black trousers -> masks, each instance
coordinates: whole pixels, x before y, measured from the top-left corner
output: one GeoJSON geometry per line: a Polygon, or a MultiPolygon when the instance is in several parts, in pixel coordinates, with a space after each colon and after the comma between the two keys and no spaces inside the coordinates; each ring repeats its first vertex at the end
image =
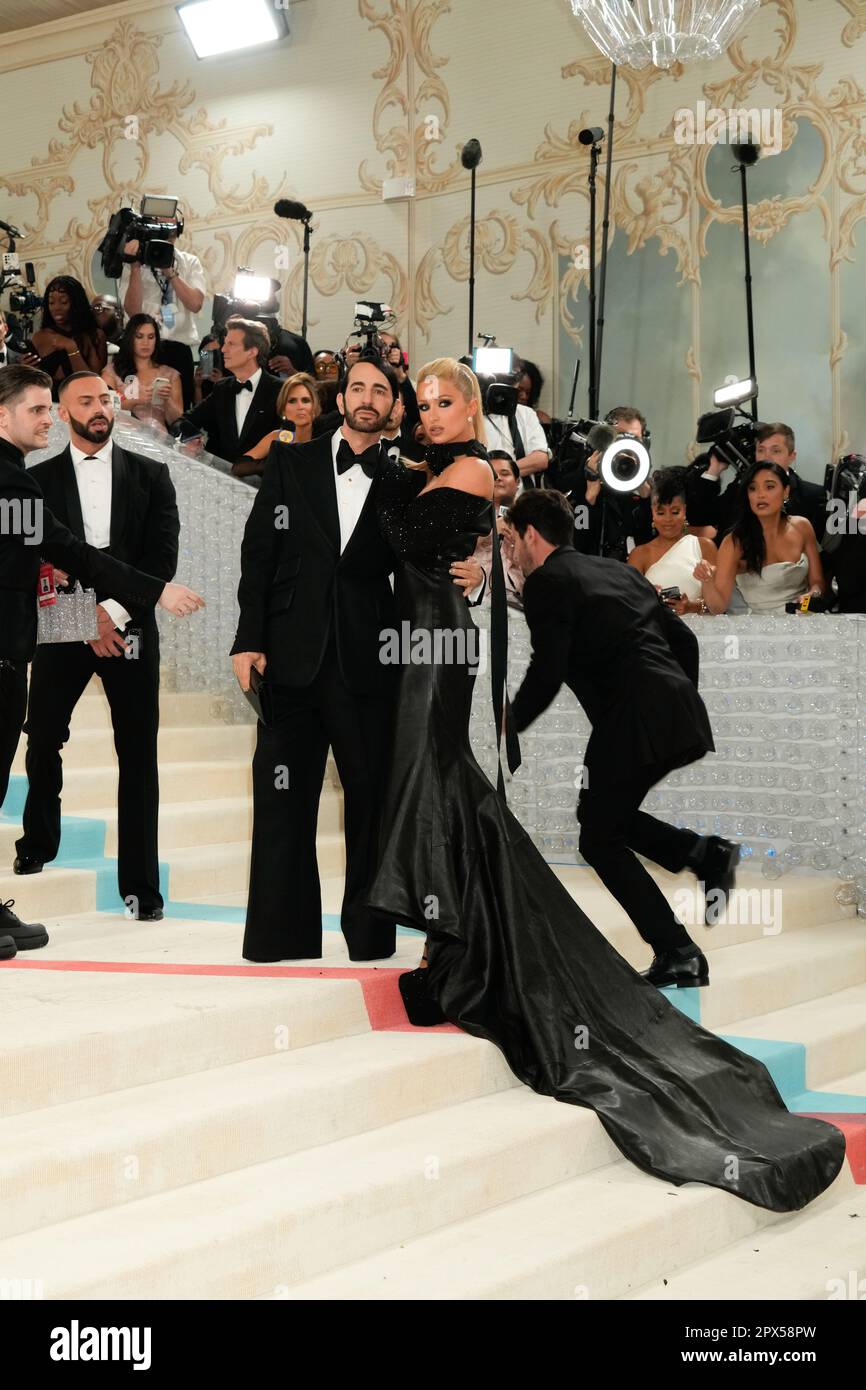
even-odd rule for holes
{"type": "Polygon", "coordinates": [[[694,831],[674,827],[638,810],[648,792],[670,769],[644,766],[627,773],[608,771],[616,766],[613,755],[621,756],[593,734],[588,742],[585,757],[586,778],[578,800],[577,817],[581,827],[579,851],[632,920],[642,938],[652,946],[656,954],[692,942],[661,890],[635,855],[641,855],[675,874],[685,868],[700,838],[694,831]]]}
{"type": "Polygon", "coordinates": [[[98,657],[85,642],[40,645],[33,660],[25,731],[28,737],[26,763],[29,787],[23,818],[23,834],[16,846],[19,854],[49,862],[57,856],[61,837],[61,794],[63,779],[61,749],[69,737],[69,723],[75,706],[94,673],[101,678],[110,709],[119,770],[118,791],[118,884],[121,897],[137,912],[163,907],[159,881],[158,852],[158,821],[159,799],[157,745],[159,721],[159,660],[158,633],[147,626],[139,640],[138,658],[98,657]]]}
{"type": "Polygon", "coordinates": [[[3,806],[8,788],[11,767],[14,759],[26,711],[27,695],[27,662],[0,659],[0,810],[3,806]]]}
{"type": "Polygon", "coordinates": [[[329,746],[333,751],[344,794],[346,877],[340,920],[351,960],[380,959],[395,954],[396,925],[368,911],[365,900],[376,866],[379,827],[393,727],[393,700],[389,697],[353,694],[345,684],[332,645],[314,682],[304,689],[273,689],[274,725],[269,729],[260,724],[253,762],[254,820],[250,882],[243,956],[258,962],[321,957],[322,951],[322,905],[316,850],[317,817],[329,746]]]}
{"type": "Polygon", "coordinates": [[[161,338],[161,356],[164,363],[180,373],[184,410],[190,410],[194,404],[194,362],[192,350],[187,344],[161,338]]]}

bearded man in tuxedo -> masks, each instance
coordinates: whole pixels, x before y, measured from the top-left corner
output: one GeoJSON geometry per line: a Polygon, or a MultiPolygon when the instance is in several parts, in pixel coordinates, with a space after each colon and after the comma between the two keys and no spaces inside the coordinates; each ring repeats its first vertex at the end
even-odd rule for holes
{"type": "Polygon", "coordinates": [[[346,878],[340,921],[352,961],[386,958],[395,953],[395,924],[371,914],[364,902],[375,867],[379,820],[391,736],[397,667],[380,662],[381,630],[398,626],[390,577],[396,561],[377,524],[377,499],[385,469],[397,467],[379,443],[400,386],[392,369],[378,359],[353,361],[341,380],[337,402],[344,419],[343,427],[301,445],[274,443],[244,534],[239,592],[240,618],[232,651],[234,670],[243,690],[249,689],[252,668],[267,676],[269,725],[260,722],[253,764],[254,822],[250,884],[243,955],[254,962],[319,958],[322,953],[321,891],[316,853],[317,817],[329,746],[333,751],[344,794],[346,878]]]}

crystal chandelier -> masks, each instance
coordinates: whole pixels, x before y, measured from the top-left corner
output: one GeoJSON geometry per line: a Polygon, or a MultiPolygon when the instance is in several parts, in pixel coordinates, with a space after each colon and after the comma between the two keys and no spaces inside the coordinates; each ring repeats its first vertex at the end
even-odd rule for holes
{"type": "Polygon", "coordinates": [[[640,69],[652,64],[667,69],[675,63],[714,58],[720,55],[729,44],[748,15],[759,8],[761,0],[571,0],[572,9],[597,47],[616,65],[640,69]]]}

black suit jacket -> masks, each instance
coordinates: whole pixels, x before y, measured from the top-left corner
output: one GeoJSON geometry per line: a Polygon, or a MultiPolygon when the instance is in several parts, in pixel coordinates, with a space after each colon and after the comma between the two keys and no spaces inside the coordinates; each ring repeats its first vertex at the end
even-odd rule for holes
{"type": "MultiPolygon", "coordinates": [[[[376,512],[382,473],[373,478],[361,516],[342,555],[331,435],[298,445],[273,444],[246,527],[242,547],[242,570],[238,593],[240,617],[232,652],[261,651],[268,657],[267,675],[275,686],[308,687],[319,672],[332,633],[342,674],[353,693],[383,692],[391,685],[396,669],[379,662],[382,628],[397,628],[397,613],[389,578],[396,560],[380,531],[376,512]]],[[[386,458],[382,469],[394,467],[386,458]]]]}
{"type": "Polygon", "coordinates": [[[528,576],[524,588],[524,610],[532,639],[532,662],[511,707],[518,732],[533,722],[549,705],[564,682],[575,693],[593,726],[593,738],[603,738],[607,763],[612,774],[634,772],[637,767],[654,767],[661,775],[714,749],[707,712],[698,693],[698,643],[692,630],[661,602],[652,584],[634,568],[617,561],[581,555],[568,545],[555,550],[543,565],[528,576]]]}
{"type": "Polygon", "coordinates": [[[0,499],[5,515],[14,516],[17,507],[24,517],[29,510],[38,518],[41,540],[36,545],[26,544],[24,533],[0,526],[0,659],[28,662],[36,649],[37,629],[37,584],[41,559],[46,558],[70,572],[75,572],[83,583],[101,588],[123,603],[130,611],[157,603],[164,587],[165,581],[140,572],[83,542],[57,520],[45,502],[34,470],[26,470],[21,453],[0,439],[0,499]]]}
{"type": "MultiPolygon", "coordinates": [[[[140,568],[166,582],[173,580],[177,567],[180,523],[174,487],[166,464],[123,449],[115,443],[112,449],[112,495],[108,554],[128,565],[140,568]]],[[[36,465],[29,471],[41,487],[44,497],[56,517],[83,541],[85,532],[71,451],[68,446],[63,452],[36,465]]],[[[139,601],[131,605],[125,603],[134,626],[151,628],[156,625],[153,603],[139,601]]],[[[97,600],[120,597],[101,581],[96,584],[97,600]]],[[[82,577],[73,565],[69,577],[82,577]]]]}
{"type": "Polygon", "coordinates": [[[240,437],[237,430],[235,405],[236,397],[234,377],[217,382],[209,396],[182,417],[173,428],[173,432],[185,437],[202,430],[207,430],[207,450],[233,464],[265,436],[278,427],[276,404],[283,382],[264,370],[246,415],[240,437]]]}

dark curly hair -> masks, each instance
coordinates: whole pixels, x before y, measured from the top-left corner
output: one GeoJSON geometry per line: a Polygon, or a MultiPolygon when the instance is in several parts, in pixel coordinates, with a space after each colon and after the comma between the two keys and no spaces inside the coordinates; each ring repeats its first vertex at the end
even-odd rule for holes
{"type": "Polygon", "coordinates": [[[654,474],[651,481],[652,491],[652,501],[659,505],[668,505],[678,498],[682,498],[685,504],[686,498],[686,469],[679,466],[672,466],[661,470],[654,474]]]}

